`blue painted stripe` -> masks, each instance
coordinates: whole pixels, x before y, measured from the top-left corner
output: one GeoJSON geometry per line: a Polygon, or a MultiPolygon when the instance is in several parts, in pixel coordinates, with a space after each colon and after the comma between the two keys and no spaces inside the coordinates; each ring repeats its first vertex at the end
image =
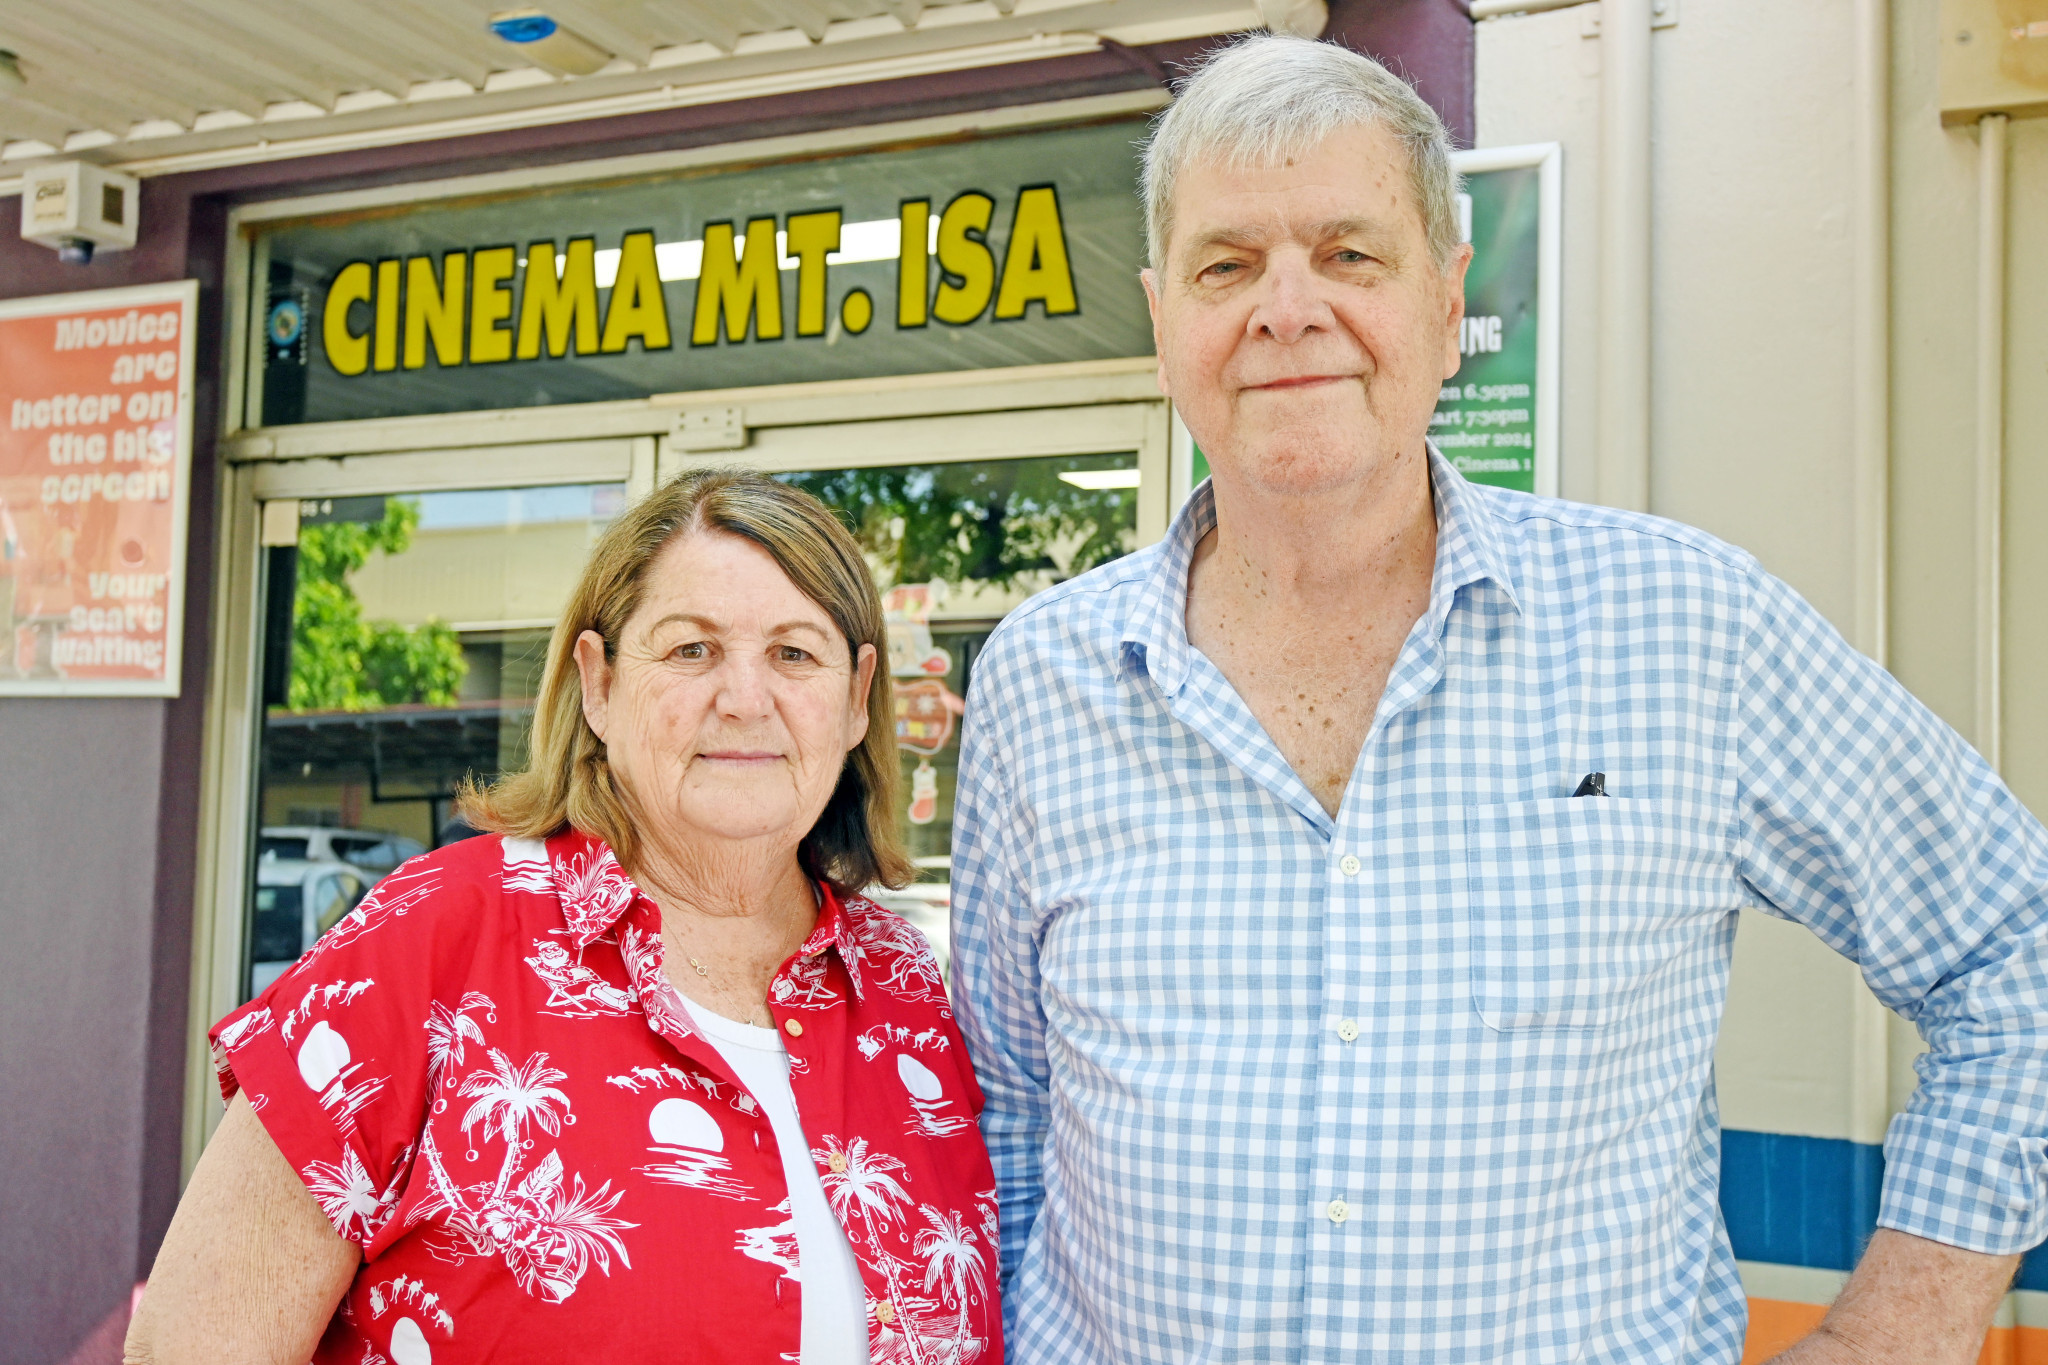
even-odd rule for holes
{"type": "MultiPolygon", "coordinates": [[[[1876,1225],[1884,1168],[1882,1147],[1856,1142],[1728,1129],[1723,1132],[1721,1206],[1735,1255],[1739,1259],[1844,1271],[1851,1270],[1876,1225]]],[[[2024,1257],[2016,1288],[2048,1291],[2048,1247],[2024,1257]]]]}

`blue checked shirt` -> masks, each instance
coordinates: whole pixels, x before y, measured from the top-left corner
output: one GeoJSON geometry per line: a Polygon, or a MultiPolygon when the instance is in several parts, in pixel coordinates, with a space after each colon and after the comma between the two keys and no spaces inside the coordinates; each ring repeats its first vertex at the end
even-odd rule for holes
{"type": "Polygon", "coordinates": [[[1716,1204],[1720,1142],[1711,1064],[1739,906],[1799,920],[1858,964],[1872,989],[1931,1042],[1912,1104],[1889,1128],[1882,1224],[1983,1252],[2016,1252],[2048,1237],[2048,835],[1968,747],[1749,556],[1692,529],[1644,516],[1475,487],[1432,457],[1439,539],[1431,601],[1401,650],[1336,818],[1327,815],[1183,625],[1188,563],[1215,515],[1202,487],[1160,543],[1036,597],[1004,621],[975,668],[954,825],[954,991],[981,1079],[1002,1212],[1002,1268],[1012,1365],[1148,1362],[1733,1362],[1740,1356],[1745,1302],[1716,1204]],[[1593,771],[1605,772],[1607,798],[1569,795],[1593,771]]]}

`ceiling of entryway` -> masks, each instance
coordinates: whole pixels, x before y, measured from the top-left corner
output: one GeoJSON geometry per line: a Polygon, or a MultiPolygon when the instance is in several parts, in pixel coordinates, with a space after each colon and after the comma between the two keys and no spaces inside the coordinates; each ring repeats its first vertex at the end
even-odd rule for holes
{"type": "Polygon", "coordinates": [[[148,173],[559,121],[859,80],[875,80],[1091,50],[1104,39],[1135,46],[1259,25],[1258,0],[554,0],[537,8],[596,51],[591,74],[567,75],[493,32],[490,21],[509,7],[498,0],[10,0],[0,7],[0,48],[15,54],[12,69],[0,58],[0,171],[54,156],[74,156],[148,173]]]}

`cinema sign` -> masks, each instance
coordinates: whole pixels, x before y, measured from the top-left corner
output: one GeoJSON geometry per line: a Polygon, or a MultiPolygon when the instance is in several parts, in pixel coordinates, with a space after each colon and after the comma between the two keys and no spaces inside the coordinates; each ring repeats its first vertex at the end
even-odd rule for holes
{"type": "Polygon", "coordinates": [[[1134,149],[1144,123],[1124,119],[853,155],[482,196],[423,196],[413,205],[266,225],[255,231],[258,268],[269,281],[262,385],[263,425],[612,399],[686,390],[1144,355],[1152,342],[1138,271],[1143,264],[1134,149]]]}
{"type": "MultiPolygon", "coordinates": [[[[897,279],[889,310],[898,328],[973,324],[992,308],[995,320],[1021,320],[1035,303],[1051,318],[1080,311],[1054,184],[1018,189],[1000,264],[989,240],[997,200],[980,190],[960,192],[935,216],[930,199],[905,200],[895,220],[846,223],[839,208],[709,223],[700,239],[662,243],[651,230],[625,232],[614,247],[600,252],[595,234],[528,243],[524,250],[505,245],[344,265],[327,288],[322,310],[325,359],[341,375],[440,366],[624,353],[633,343],[658,351],[673,345],[665,283],[695,282],[687,337],[692,346],[826,335],[831,267],[862,261],[894,259],[897,279]],[[783,274],[794,274],[794,303],[785,317],[783,274]]],[[[859,336],[872,324],[876,305],[866,289],[856,287],[839,294],[837,316],[846,333],[859,336]]]]}

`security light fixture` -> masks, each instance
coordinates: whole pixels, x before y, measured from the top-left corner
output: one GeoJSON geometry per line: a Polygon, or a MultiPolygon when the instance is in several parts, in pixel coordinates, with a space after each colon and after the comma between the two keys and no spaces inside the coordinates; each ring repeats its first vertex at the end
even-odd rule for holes
{"type": "Polygon", "coordinates": [[[139,182],[133,177],[88,163],[69,161],[30,166],[22,174],[21,237],[56,250],[61,261],[77,265],[89,265],[96,253],[129,249],[136,244],[139,221],[139,182]]]}
{"type": "Polygon", "coordinates": [[[488,25],[497,36],[517,48],[523,56],[537,65],[566,75],[588,75],[596,73],[613,59],[613,55],[589,40],[569,29],[541,9],[517,9],[498,12],[491,17],[488,25]]]}

